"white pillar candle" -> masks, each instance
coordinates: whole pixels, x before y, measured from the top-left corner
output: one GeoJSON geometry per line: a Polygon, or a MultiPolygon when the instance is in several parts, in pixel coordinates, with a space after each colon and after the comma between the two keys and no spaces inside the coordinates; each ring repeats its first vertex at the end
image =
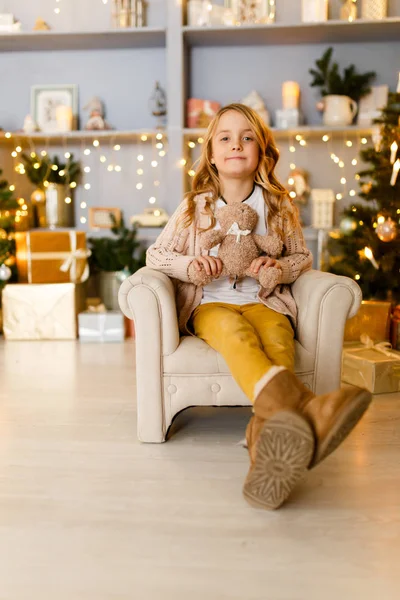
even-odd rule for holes
{"type": "Polygon", "coordinates": [[[299,99],[300,91],[299,84],[294,81],[287,81],[283,83],[282,87],[282,91],[283,109],[297,109],[299,106],[299,99]]]}
{"type": "Polygon", "coordinates": [[[397,142],[395,140],[390,147],[391,153],[390,161],[392,165],[395,162],[398,148],[397,142]]]}
{"type": "Polygon", "coordinates": [[[56,107],[56,112],[57,130],[60,132],[67,132],[72,130],[72,124],[73,118],[72,109],[70,106],[60,105],[56,107]]]}
{"type": "Polygon", "coordinates": [[[393,166],[392,176],[391,177],[390,184],[391,186],[395,186],[397,179],[398,173],[400,169],[400,159],[397,159],[393,166]]]}

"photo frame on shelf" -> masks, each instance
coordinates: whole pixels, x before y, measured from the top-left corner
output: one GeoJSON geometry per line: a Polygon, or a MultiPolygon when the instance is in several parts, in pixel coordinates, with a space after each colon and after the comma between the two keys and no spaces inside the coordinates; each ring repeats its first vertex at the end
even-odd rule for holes
{"type": "Polygon", "coordinates": [[[113,225],[110,214],[114,215],[115,218],[118,224],[121,219],[121,210],[116,207],[89,207],[89,228],[93,230],[102,229],[111,229],[113,225]]]}
{"type": "Polygon", "coordinates": [[[78,86],[75,84],[52,84],[48,85],[35,85],[31,87],[31,115],[35,123],[40,131],[47,133],[67,132],[77,129],[78,101],[78,86]]]}

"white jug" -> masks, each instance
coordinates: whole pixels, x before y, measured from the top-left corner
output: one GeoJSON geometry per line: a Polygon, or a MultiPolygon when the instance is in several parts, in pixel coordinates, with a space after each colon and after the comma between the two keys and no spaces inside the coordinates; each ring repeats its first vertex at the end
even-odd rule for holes
{"type": "Polygon", "coordinates": [[[357,103],[348,96],[340,95],[328,95],[323,98],[324,107],[323,124],[331,126],[346,126],[351,124],[355,115],[356,115],[358,107],[357,103]]]}

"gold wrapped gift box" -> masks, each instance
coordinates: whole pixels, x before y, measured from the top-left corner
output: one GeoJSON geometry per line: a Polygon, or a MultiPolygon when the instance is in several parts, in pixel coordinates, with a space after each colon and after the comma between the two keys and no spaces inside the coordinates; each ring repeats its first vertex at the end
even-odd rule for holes
{"type": "Polygon", "coordinates": [[[77,315],[86,308],[86,284],[76,284],[70,283],[60,284],[9,284],[4,287],[2,297],[3,319],[3,327],[4,335],[7,340],[26,340],[77,339],[77,315]]]}
{"type": "Polygon", "coordinates": [[[387,301],[377,301],[370,300],[363,301],[357,314],[346,322],[344,336],[344,341],[348,342],[355,341],[359,342],[361,334],[367,334],[374,342],[389,341],[390,328],[391,303],[387,301]]]}
{"type": "Polygon", "coordinates": [[[16,247],[16,254],[19,282],[24,283],[54,283],[81,282],[86,280],[88,276],[88,269],[87,258],[90,253],[86,250],[86,237],[85,232],[70,230],[68,231],[34,231],[15,233],[16,247]]]}
{"type": "Polygon", "coordinates": [[[342,381],[364,388],[375,394],[395,392],[400,391],[400,352],[389,351],[390,356],[374,348],[359,347],[357,348],[344,348],[342,359],[342,381]]]}

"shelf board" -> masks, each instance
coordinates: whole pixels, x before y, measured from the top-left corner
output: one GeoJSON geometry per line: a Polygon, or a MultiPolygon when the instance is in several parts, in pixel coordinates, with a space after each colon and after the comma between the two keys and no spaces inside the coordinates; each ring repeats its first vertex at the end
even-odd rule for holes
{"type": "MultiPolygon", "coordinates": [[[[288,138],[300,134],[309,137],[317,137],[327,134],[333,137],[339,135],[357,136],[362,135],[370,135],[372,132],[372,127],[360,127],[356,126],[340,127],[336,127],[320,125],[305,125],[292,129],[279,129],[272,127],[270,128],[276,139],[288,138]]],[[[187,138],[204,137],[207,130],[198,128],[185,128],[183,131],[183,135],[187,138]]]]}
{"type": "Polygon", "coordinates": [[[58,143],[65,141],[72,143],[79,143],[82,141],[91,141],[95,139],[109,141],[113,140],[121,142],[128,142],[135,141],[140,135],[146,135],[151,138],[161,132],[166,137],[166,130],[162,129],[137,129],[135,130],[115,130],[89,131],[85,130],[79,131],[73,131],[65,133],[50,133],[36,132],[28,135],[23,132],[11,132],[11,137],[7,138],[4,132],[0,132],[0,143],[12,143],[21,142],[25,140],[31,140],[35,142],[58,143]]]}
{"type": "Polygon", "coordinates": [[[186,26],[182,28],[184,37],[189,46],[228,46],[251,45],[272,45],[318,43],[400,41],[400,17],[394,17],[378,21],[364,20],[360,19],[352,23],[334,20],[318,23],[284,24],[278,23],[267,25],[254,25],[207,27],[192,27],[186,26]]]}
{"type": "Polygon", "coordinates": [[[166,47],[166,30],[159,28],[143,27],[104,31],[60,32],[49,31],[12,33],[0,33],[0,52],[13,51],[43,51],[99,49],[137,48],[166,47]]]}

